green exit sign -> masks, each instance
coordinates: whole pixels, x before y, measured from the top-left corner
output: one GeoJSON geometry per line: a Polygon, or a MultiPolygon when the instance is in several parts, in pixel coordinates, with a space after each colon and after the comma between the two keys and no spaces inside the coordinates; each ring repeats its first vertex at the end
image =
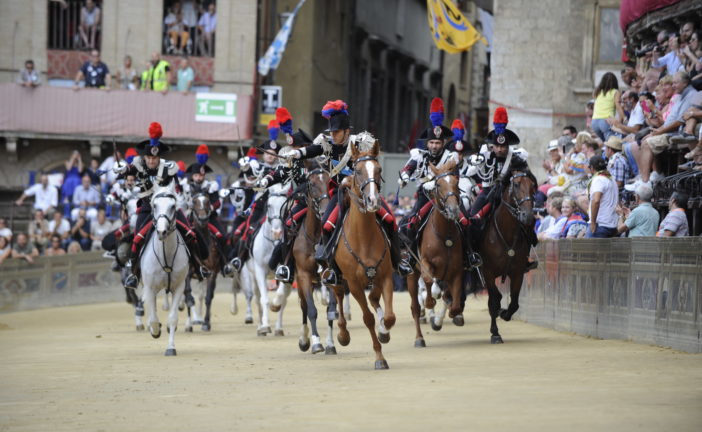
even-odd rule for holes
{"type": "Polygon", "coordinates": [[[201,122],[236,123],[237,101],[237,94],[215,93],[196,93],[196,111],[195,120],[201,122]]]}

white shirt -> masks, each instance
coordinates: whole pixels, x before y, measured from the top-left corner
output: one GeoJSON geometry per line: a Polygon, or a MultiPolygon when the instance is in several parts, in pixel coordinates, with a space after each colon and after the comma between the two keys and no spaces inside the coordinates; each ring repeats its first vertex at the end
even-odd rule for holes
{"type": "Polygon", "coordinates": [[[618,199],[618,189],[614,180],[603,175],[596,175],[593,179],[590,186],[590,200],[591,202],[589,212],[590,219],[592,220],[592,196],[597,192],[602,192],[599,209],[595,223],[599,226],[607,228],[617,228],[618,217],[615,211],[618,199]]]}
{"type": "Polygon", "coordinates": [[[216,30],[216,26],[217,22],[216,13],[212,15],[208,12],[205,12],[201,17],[199,21],[198,25],[202,26],[205,33],[212,33],[216,30]]]}
{"type": "Polygon", "coordinates": [[[0,237],[5,237],[8,241],[9,242],[12,236],[13,235],[11,230],[8,228],[4,228],[0,229],[0,237]]]}
{"type": "Polygon", "coordinates": [[[564,216],[562,216],[557,219],[554,222],[545,232],[548,237],[552,239],[558,239],[560,236],[563,229],[564,228],[568,218],[564,216]]]}
{"type": "Polygon", "coordinates": [[[41,183],[37,183],[24,191],[24,194],[28,196],[34,196],[35,200],[34,209],[40,209],[45,212],[51,207],[56,207],[58,204],[58,191],[56,187],[48,185],[45,189],[41,183]]]}
{"type": "Polygon", "coordinates": [[[639,101],[637,103],[634,109],[631,113],[627,125],[629,127],[633,127],[637,125],[645,125],[645,119],[643,110],[639,101]]]}
{"type": "Polygon", "coordinates": [[[69,222],[65,219],[62,218],[60,224],[58,228],[56,228],[56,222],[55,220],[51,220],[48,225],[49,232],[56,232],[57,234],[62,235],[70,231],[70,226],[69,222]]]}

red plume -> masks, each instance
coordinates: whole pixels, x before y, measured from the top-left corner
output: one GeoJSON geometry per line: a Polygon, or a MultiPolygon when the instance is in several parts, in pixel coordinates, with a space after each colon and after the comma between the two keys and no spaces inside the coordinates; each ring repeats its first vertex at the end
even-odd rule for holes
{"type": "Polygon", "coordinates": [[[508,117],[506,109],[503,107],[499,107],[495,110],[493,120],[494,125],[495,124],[507,124],[508,122],[508,117]]]}
{"type": "Polygon", "coordinates": [[[434,99],[433,97],[430,107],[430,113],[440,112],[443,113],[444,111],[444,107],[443,102],[441,98],[435,97],[434,99]]]}
{"type": "Polygon", "coordinates": [[[281,107],[276,110],[276,119],[279,124],[282,124],[288,121],[288,120],[292,120],[291,114],[289,112],[285,107],[281,107]]]}
{"type": "Polygon", "coordinates": [[[150,138],[155,138],[157,139],[161,137],[163,133],[160,123],[156,122],[152,122],[149,126],[149,134],[150,138]]]}
{"type": "Polygon", "coordinates": [[[252,147],[248,150],[247,155],[248,157],[255,158],[257,153],[257,151],[255,147],[252,147]]]}
{"type": "Polygon", "coordinates": [[[454,129],[458,129],[465,130],[465,126],[464,125],[460,119],[455,119],[452,124],[451,127],[452,131],[454,129]]]}
{"type": "Polygon", "coordinates": [[[277,129],[279,128],[279,124],[277,120],[273,119],[274,120],[270,120],[270,121],[267,128],[270,130],[271,129],[277,129]]]}
{"type": "Polygon", "coordinates": [[[199,145],[196,151],[196,155],[199,154],[205,154],[209,155],[209,149],[207,145],[206,144],[203,144],[199,145]]]}

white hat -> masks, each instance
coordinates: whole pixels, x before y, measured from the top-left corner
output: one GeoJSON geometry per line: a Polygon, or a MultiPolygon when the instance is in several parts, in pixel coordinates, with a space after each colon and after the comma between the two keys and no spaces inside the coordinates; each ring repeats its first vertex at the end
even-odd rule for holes
{"type": "Polygon", "coordinates": [[[548,151],[554,150],[558,149],[558,140],[556,139],[554,139],[550,141],[548,145],[548,151]]]}

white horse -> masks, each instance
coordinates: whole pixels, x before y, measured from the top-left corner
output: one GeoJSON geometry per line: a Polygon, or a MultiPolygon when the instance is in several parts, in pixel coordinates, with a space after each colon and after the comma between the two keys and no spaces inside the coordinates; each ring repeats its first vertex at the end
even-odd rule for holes
{"type": "Polygon", "coordinates": [[[159,291],[169,289],[173,294],[173,299],[170,305],[167,328],[169,333],[169,341],[165,356],[176,356],[174,337],[178,321],[178,307],[183,297],[186,277],[189,265],[188,255],[184,241],[176,228],[176,211],[177,200],[172,182],[170,186],[157,189],[151,199],[151,204],[155,231],[145,246],[140,260],[142,273],[143,300],[149,314],[149,330],[152,338],[159,338],[161,334],[161,324],[158,320],[156,302],[156,296],[159,291]]]}
{"type": "MultiPolygon", "coordinates": [[[[288,196],[291,184],[275,184],[269,188],[266,209],[266,218],[253,241],[251,256],[244,264],[240,276],[245,293],[252,293],[256,297],[259,313],[259,323],[257,334],[262,337],[271,332],[268,314],[268,299],[267,276],[270,272],[268,265],[275,245],[282,240],[283,232],[282,210],[288,196]]],[[[276,327],[276,335],[283,335],[282,316],[285,308],[287,297],[292,289],[284,286],[278,288],[276,307],[280,306],[276,327]]]]}
{"type": "MultiPolygon", "coordinates": [[[[245,324],[253,324],[253,316],[251,306],[251,302],[254,294],[249,289],[248,292],[241,282],[241,274],[232,278],[232,284],[231,288],[232,294],[232,301],[230,307],[230,313],[237,316],[238,312],[237,296],[241,294],[243,289],[247,304],[247,309],[245,321],[245,324]]],[[[240,214],[246,210],[246,194],[243,188],[249,185],[242,180],[237,180],[230,185],[231,192],[228,196],[237,213],[240,214]]],[[[219,196],[224,196],[221,192],[219,196]]]]}

